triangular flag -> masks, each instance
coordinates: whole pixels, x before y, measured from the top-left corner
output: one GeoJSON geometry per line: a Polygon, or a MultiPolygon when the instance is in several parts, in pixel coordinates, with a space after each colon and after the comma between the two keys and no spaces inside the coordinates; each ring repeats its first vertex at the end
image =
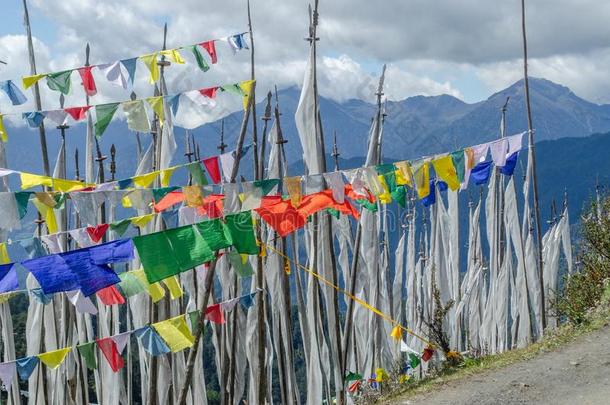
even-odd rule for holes
{"type": "Polygon", "coordinates": [[[90,106],[84,106],[80,107],[77,107],[67,108],[63,110],[68,113],[75,121],[79,121],[84,119],[86,116],[86,112],[92,107],[90,106]]]}
{"type": "Polygon", "coordinates": [[[397,325],[392,330],[390,334],[391,337],[396,340],[399,341],[402,339],[402,329],[401,327],[397,325]]]}
{"type": "Polygon", "coordinates": [[[99,65],[97,67],[104,75],[109,82],[115,85],[120,86],[125,89],[127,88],[127,82],[123,73],[121,65],[121,61],[116,61],[111,63],[99,65]]]}
{"type": "Polygon", "coordinates": [[[213,99],[216,97],[217,91],[219,87],[218,86],[214,86],[216,87],[213,87],[201,89],[198,91],[204,96],[213,99]]]}
{"type": "Polygon", "coordinates": [[[108,306],[115,305],[120,305],[125,304],[125,300],[123,296],[119,293],[115,286],[111,285],[96,292],[96,296],[102,301],[102,303],[108,306]]]}
{"type": "Polygon", "coordinates": [[[61,72],[51,73],[47,75],[47,85],[51,90],[58,91],[65,95],[69,94],[71,86],[71,81],[70,77],[73,70],[67,70],[61,72]]]}
{"type": "Polygon", "coordinates": [[[224,314],[221,308],[220,304],[214,304],[212,305],[207,307],[205,311],[205,318],[210,321],[219,324],[224,324],[225,322],[224,314]]]}
{"type": "Polygon", "coordinates": [[[355,373],[350,371],[346,376],[345,379],[346,382],[357,381],[362,380],[362,375],[358,373],[355,373]]]}
{"type": "Polygon", "coordinates": [[[252,93],[254,88],[255,82],[255,80],[247,80],[249,81],[244,81],[239,83],[239,86],[243,93],[243,106],[244,110],[246,110],[250,104],[250,101],[252,93]]]}
{"type": "Polygon", "coordinates": [[[112,339],[108,337],[109,338],[97,339],[96,338],[96,342],[100,350],[104,355],[112,371],[116,373],[125,366],[124,361],[119,351],[118,351],[116,343],[112,339]]]}
{"type": "Polygon", "coordinates": [[[126,231],[131,223],[132,222],[128,219],[124,219],[124,220],[119,221],[109,224],[110,229],[115,232],[116,232],[119,237],[123,235],[126,231]]]}
{"type": "Polygon", "coordinates": [[[191,333],[186,323],[185,315],[181,315],[176,317],[168,319],[164,321],[152,324],[152,326],[166,343],[172,352],[177,352],[192,346],[195,339],[191,333]]]}
{"type": "Polygon", "coordinates": [[[0,82],[0,89],[4,91],[7,95],[11,101],[12,105],[22,105],[28,100],[18,87],[14,84],[12,80],[8,80],[0,82]]]}
{"type": "Polygon", "coordinates": [[[91,370],[97,369],[97,363],[95,353],[95,343],[90,342],[81,345],[77,345],[77,349],[80,354],[85,360],[86,367],[91,370]]]}
{"type": "Polygon", "coordinates": [[[86,229],[92,241],[96,243],[100,241],[102,239],[109,227],[109,224],[102,224],[94,227],[87,227],[86,229]]]}
{"type": "Polygon", "coordinates": [[[45,74],[36,74],[38,75],[26,76],[22,77],[23,89],[27,89],[36,83],[40,80],[45,77],[45,74]]]}
{"type": "Polygon", "coordinates": [[[120,60],[121,64],[124,66],[126,71],[127,71],[129,78],[129,82],[133,85],[135,79],[135,75],[137,64],[137,62],[136,64],[138,58],[129,58],[131,59],[120,60]]]}
{"type": "Polygon", "coordinates": [[[132,331],[128,331],[112,336],[111,339],[116,343],[118,352],[122,354],[126,346],[129,341],[132,331]]]}
{"type": "Polygon", "coordinates": [[[161,338],[155,331],[154,329],[149,326],[146,326],[134,332],[137,338],[144,349],[147,352],[153,356],[156,356],[170,352],[170,349],[161,338]]]}
{"type": "Polygon", "coordinates": [[[28,380],[32,373],[36,367],[38,365],[39,361],[38,357],[34,356],[22,358],[16,360],[17,368],[18,375],[21,380],[28,380]]]}
{"type": "Polygon", "coordinates": [[[149,81],[152,84],[156,83],[159,79],[160,75],[159,71],[159,67],[157,63],[158,53],[151,54],[145,55],[139,57],[149,70],[150,74],[149,81]]]}
{"type": "Polygon", "coordinates": [[[130,220],[132,225],[142,228],[147,224],[154,218],[155,214],[148,214],[140,216],[131,218],[130,220]]]}
{"type": "Polygon", "coordinates": [[[164,115],[164,111],[163,96],[158,96],[156,97],[150,97],[146,98],[146,100],[150,105],[152,109],[159,118],[159,119],[162,123],[165,119],[164,115]]]}
{"type": "Polygon", "coordinates": [[[147,173],[142,175],[133,177],[133,182],[135,186],[142,188],[147,188],[157,177],[160,173],[160,171],[155,171],[153,172],[147,173]]]}
{"type": "Polygon", "coordinates": [[[93,66],[85,66],[87,67],[82,67],[78,69],[79,74],[82,80],[82,84],[86,94],[89,96],[93,96],[97,94],[97,90],[96,86],[95,81],[91,72],[93,66]]]}
{"type": "Polygon", "coordinates": [[[420,365],[421,361],[420,357],[418,355],[411,353],[408,354],[409,362],[409,366],[413,369],[417,368],[420,365]]]}
{"type": "Polygon", "coordinates": [[[97,138],[101,137],[104,132],[107,128],[111,121],[120,104],[121,103],[109,103],[107,104],[101,104],[95,106],[96,119],[95,126],[95,134],[97,138]]]}
{"type": "Polygon", "coordinates": [[[200,44],[201,47],[206,50],[209,55],[211,58],[212,65],[217,63],[217,55],[215,45],[215,41],[211,40],[211,41],[204,42],[200,44]]]}
{"type": "Polygon", "coordinates": [[[39,128],[42,123],[44,119],[44,115],[40,112],[36,111],[32,112],[26,112],[22,113],[22,118],[25,119],[28,124],[29,128],[39,128]]]}
{"type": "Polygon", "coordinates": [[[51,120],[59,126],[60,125],[65,125],[67,121],[67,117],[68,115],[66,111],[62,110],[52,110],[48,111],[44,111],[43,113],[45,117],[46,118],[51,120]]]}
{"type": "Polygon", "coordinates": [[[65,348],[36,355],[40,361],[44,363],[48,367],[51,369],[55,369],[59,367],[63,362],[68,354],[72,348],[69,347],[65,348]]]}
{"type": "Polygon", "coordinates": [[[221,176],[219,164],[219,156],[214,156],[204,159],[203,158],[203,163],[213,182],[216,184],[220,183],[221,179],[221,176]]]}
{"type": "MultiPolygon", "coordinates": [[[[161,171],[161,175],[160,178],[161,182],[161,186],[164,188],[169,188],[170,180],[171,182],[171,177],[175,171],[176,167],[170,167],[172,168],[165,169],[161,171]]],[[[156,195],[155,191],[158,189],[154,189],[153,191],[153,195],[156,195]]],[[[173,190],[170,190],[166,192],[168,193],[173,190]]],[[[154,200],[157,200],[156,196],[154,200]]]]}
{"type": "Polygon", "coordinates": [[[204,72],[208,71],[210,67],[209,66],[203,57],[197,45],[193,45],[189,47],[194,55],[197,62],[199,68],[204,72]]]}

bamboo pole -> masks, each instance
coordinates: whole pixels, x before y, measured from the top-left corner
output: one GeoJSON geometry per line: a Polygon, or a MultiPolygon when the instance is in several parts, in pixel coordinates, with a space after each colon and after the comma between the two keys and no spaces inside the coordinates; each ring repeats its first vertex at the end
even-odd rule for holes
{"type": "Polygon", "coordinates": [[[547,324],[546,319],[546,308],[544,288],[543,264],[542,249],[542,234],[540,214],[537,178],[533,127],[530,98],[528,71],[528,54],[526,28],[526,21],[525,0],[521,0],[522,33],[523,43],[524,67],[524,80],[525,96],[528,125],[528,136],[529,150],[532,166],[532,181],[533,191],[537,241],[538,247],[537,251],[538,255],[538,273],[540,285],[542,309],[541,313],[543,329],[545,329],[547,324]]]}

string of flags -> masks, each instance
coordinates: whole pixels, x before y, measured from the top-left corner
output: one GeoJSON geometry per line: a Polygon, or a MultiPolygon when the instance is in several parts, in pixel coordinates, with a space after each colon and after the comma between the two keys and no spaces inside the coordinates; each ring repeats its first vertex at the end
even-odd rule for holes
{"type": "MultiPolygon", "coordinates": [[[[234,53],[244,49],[249,49],[248,42],[245,36],[248,32],[242,32],[220,39],[214,39],[166,50],[160,50],[147,54],[111,62],[74,68],[61,71],[45,73],[22,77],[21,82],[23,89],[27,89],[44,78],[49,89],[68,95],[72,88],[72,73],[77,72],[86,95],[93,96],[97,94],[97,85],[92,71],[98,70],[110,83],[126,89],[134,84],[138,61],[144,64],[148,70],[150,84],[157,83],[160,77],[159,60],[168,59],[177,64],[185,64],[186,61],[179,52],[185,50],[191,52],[200,70],[206,73],[210,68],[210,64],[217,64],[218,56],[216,49],[216,42],[226,42],[234,53]]],[[[26,102],[27,98],[12,80],[0,81],[0,88],[7,96],[13,105],[20,105],[26,102]]]]}
{"type": "Polygon", "coordinates": [[[109,125],[120,106],[124,112],[129,130],[146,133],[151,131],[149,114],[155,114],[163,124],[165,120],[165,103],[169,104],[169,110],[174,116],[178,113],[181,97],[185,97],[195,104],[212,108],[216,105],[216,97],[219,92],[225,92],[237,95],[242,98],[244,110],[249,104],[255,80],[247,80],[241,82],[215,86],[168,95],[150,97],[139,99],[93,105],[77,106],[53,110],[39,111],[33,111],[18,113],[0,114],[0,138],[5,144],[8,140],[8,135],[3,118],[12,115],[20,115],[30,128],[38,128],[45,119],[49,119],[58,125],[66,125],[69,118],[76,122],[84,120],[93,110],[95,114],[94,128],[96,137],[100,138],[109,125]]]}
{"type": "Polygon", "coordinates": [[[22,380],[28,380],[40,362],[53,371],[61,366],[71,351],[77,353],[82,357],[87,368],[94,370],[98,368],[98,359],[102,354],[113,373],[119,372],[125,365],[123,354],[125,348],[132,335],[136,338],[143,349],[152,356],[157,356],[168,353],[175,353],[193,346],[195,340],[194,333],[199,324],[199,318],[202,316],[211,323],[225,324],[225,313],[231,311],[239,304],[246,309],[253,305],[254,297],[263,290],[260,290],[208,306],[202,314],[199,310],[193,311],[111,336],[100,338],[80,344],[0,363],[0,380],[5,390],[9,390],[16,374],[22,380]]]}

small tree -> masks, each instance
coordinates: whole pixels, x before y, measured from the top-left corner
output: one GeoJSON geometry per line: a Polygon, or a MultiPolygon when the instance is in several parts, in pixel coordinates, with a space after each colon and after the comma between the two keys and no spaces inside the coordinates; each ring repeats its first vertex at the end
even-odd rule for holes
{"type": "Polygon", "coordinates": [[[558,315],[565,318],[573,323],[580,323],[585,322],[587,313],[592,309],[598,306],[608,283],[610,279],[610,197],[605,197],[601,201],[593,203],[591,207],[581,219],[581,236],[578,254],[578,271],[574,274],[565,278],[564,288],[556,299],[553,306],[558,315]]]}
{"type": "Polygon", "coordinates": [[[444,319],[451,308],[454,304],[454,300],[449,300],[447,303],[443,304],[440,297],[440,292],[434,280],[432,284],[434,304],[434,309],[432,317],[423,321],[429,329],[429,337],[432,343],[442,349],[445,354],[449,353],[451,351],[449,343],[449,339],[444,329],[444,319]]]}

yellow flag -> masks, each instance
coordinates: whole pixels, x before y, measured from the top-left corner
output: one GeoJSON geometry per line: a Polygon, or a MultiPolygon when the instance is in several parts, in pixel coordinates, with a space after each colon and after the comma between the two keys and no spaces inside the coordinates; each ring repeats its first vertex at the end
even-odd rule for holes
{"type": "Polygon", "coordinates": [[[44,186],[53,187],[53,179],[50,177],[39,175],[28,173],[20,172],[21,186],[22,190],[42,185],[44,186]]]}
{"type": "Polygon", "coordinates": [[[474,160],[474,152],[472,148],[467,146],[464,150],[466,161],[465,167],[468,169],[472,169],[477,164],[474,160]]]}
{"type": "Polygon", "coordinates": [[[399,341],[402,339],[402,334],[403,332],[401,327],[397,325],[392,330],[390,334],[391,337],[396,340],[399,341]]]}
{"type": "Polygon", "coordinates": [[[284,179],[284,185],[290,197],[291,202],[294,207],[298,207],[301,201],[302,197],[302,192],[301,183],[302,179],[299,175],[295,177],[289,177],[284,179]]]}
{"type": "Polygon", "coordinates": [[[48,233],[57,233],[58,229],[57,223],[55,215],[54,210],[38,200],[38,199],[31,200],[44,219],[48,229],[48,233]]]}
{"type": "Polygon", "coordinates": [[[375,372],[376,376],[376,381],[378,382],[382,382],[386,380],[387,380],[388,376],[387,372],[382,368],[377,368],[375,372]]]}
{"type": "Polygon", "coordinates": [[[163,280],[162,281],[168,289],[170,293],[170,298],[173,300],[179,298],[184,294],[177,276],[172,276],[174,277],[170,277],[163,280]]]}
{"type": "Polygon", "coordinates": [[[145,65],[146,65],[150,72],[150,76],[149,80],[151,84],[156,83],[159,79],[160,76],[159,69],[157,62],[158,53],[154,53],[152,54],[144,55],[139,57],[145,65]]]}
{"type": "Polygon", "coordinates": [[[382,175],[378,175],[378,178],[383,190],[384,191],[377,196],[379,200],[382,204],[387,204],[392,202],[392,198],[384,176],[382,175]]]}
{"type": "Polygon", "coordinates": [[[133,273],[141,284],[145,287],[153,302],[155,303],[162,299],[165,295],[165,291],[162,287],[159,282],[153,284],[149,284],[143,269],[135,270],[134,269],[133,273]]]}
{"type": "Polygon", "coordinates": [[[160,173],[159,171],[155,171],[155,172],[148,173],[140,176],[133,177],[133,183],[137,186],[143,188],[147,188],[156,178],[160,173]]]}
{"type": "Polygon", "coordinates": [[[36,75],[30,76],[26,76],[22,77],[22,81],[24,89],[27,89],[36,83],[44,77],[47,75],[43,74],[38,74],[36,75]]]}
{"type": "Polygon", "coordinates": [[[57,179],[53,179],[53,186],[55,190],[60,191],[65,193],[81,189],[87,186],[87,185],[79,181],[71,180],[57,179]]]}
{"type": "Polygon", "coordinates": [[[158,96],[156,97],[150,97],[146,98],[146,100],[150,105],[153,110],[157,115],[158,116],[160,121],[163,122],[164,120],[164,113],[163,96],[158,96]]]}
{"type": "Polygon", "coordinates": [[[131,218],[131,224],[140,228],[144,227],[147,223],[148,224],[155,216],[156,215],[154,213],[148,214],[136,217],[131,218]]]}
{"type": "Polygon", "coordinates": [[[5,242],[1,243],[0,244],[0,264],[7,264],[11,262],[7,249],[6,244],[5,242]]]}
{"type": "Polygon", "coordinates": [[[71,347],[61,349],[44,353],[37,355],[40,361],[44,363],[48,367],[52,369],[56,369],[62,364],[65,359],[67,355],[71,350],[71,347]]]}
{"type": "Polygon", "coordinates": [[[192,207],[197,207],[203,205],[203,197],[201,187],[196,185],[191,186],[186,186],[182,188],[183,193],[187,206],[192,207]]]}
{"type": "Polygon", "coordinates": [[[163,55],[170,58],[174,63],[181,64],[185,64],[185,61],[180,54],[178,49],[171,49],[169,50],[164,50],[159,53],[163,55]]]}
{"type": "Polygon", "coordinates": [[[448,187],[453,191],[459,189],[460,184],[454,164],[450,155],[445,155],[445,156],[435,159],[432,162],[433,166],[438,177],[447,183],[448,187]]]}
{"type": "Polygon", "coordinates": [[[161,322],[151,324],[156,331],[166,343],[172,352],[177,352],[183,350],[192,346],[194,342],[194,337],[191,333],[185,321],[185,315],[181,315],[161,322]]]}
{"type": "Polygon", "coordinates": [[[239,87],[243,92],[244,93],[243,98],[243,107],[245,111],[248,107],[250,103],[251,94],[254,88],[255,82],[255,80],[247,80],[249,81],[244,81],[239,83],[239,87]]]}
{"type": "Polygon", "coordinates": [[[418,198],[422,199],[428,196],[430,192],[430,187],[429,162],[423,162],[417,169],[413,170],[415,186],[418,194],[418,198]]]}
{"type": "Polygon", "coordinates": [[[3,121],[3,115],[0,114],[0,138],[5,144],[8,140],[8,135],[5,128],[3,121]]]}
{"type": "Polygon", "coordinates": [[[126,195],[122,198],[121,202],[123,207],[126,208],[130,208],[132,207],[132,203],[128,195],[126,195]]]}
{"type": "Polygon", "coordinates": [[[397,168],[396,172],[396,179],[397,185],[407,185],[413,188],[413,184],[412,177],[413,177],[410,165],[406,160],[401,162],[397,162],[393,165],[397,168]]]}
{"type": "Polygon", "coordinates": [[[53,199],[52,195],[54,195],[52,193],[42,192],[36,192],[35,195],[38,201],[42,203],[48,207],[53,208],[58,203],[53,199]]]}
{"type": "Polygon", "coordinates": [[[172,167],[161,171],[161,186],[164,187],[168,187],[170,183],[171,179],[172,176],[176,168],[177,167],[172,167]]]}
{"type": "Polygon", "coordinates": [[[9,301],[9,299],[15,296],[20,293],[10,292],[8,293],[4,293],[0,294],[0,304],[3,304],[9,301]]]}

